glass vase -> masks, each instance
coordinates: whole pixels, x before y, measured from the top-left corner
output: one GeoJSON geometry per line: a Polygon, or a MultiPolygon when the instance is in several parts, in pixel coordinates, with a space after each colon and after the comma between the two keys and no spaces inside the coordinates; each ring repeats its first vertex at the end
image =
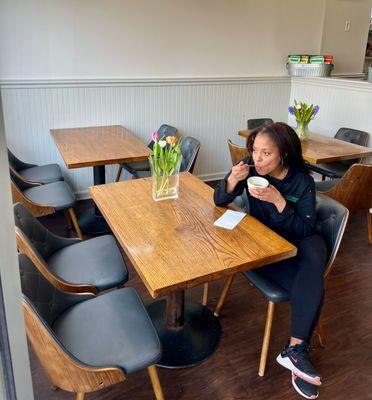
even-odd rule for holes
{"type": "Polygon", "coordinates": [[[295,129],[296,132],[300,139],[301,140],[306,140],[309,136],[310,132],[308,128],[308,122],[303,122],[297,121],[297,125],[295,129]]]}
{"type": "Polygon", "coordinates": [[[152,196],[154,201],[157,201],[169,199],[174,199],[178,198],[179,190],[179,175],[181,160],[179,162],[173,169],[171,173],[170,173],[159,168],[157,172],[156,172],[154,167],[152,158],[149,158],[152,178],[152,196]]]}

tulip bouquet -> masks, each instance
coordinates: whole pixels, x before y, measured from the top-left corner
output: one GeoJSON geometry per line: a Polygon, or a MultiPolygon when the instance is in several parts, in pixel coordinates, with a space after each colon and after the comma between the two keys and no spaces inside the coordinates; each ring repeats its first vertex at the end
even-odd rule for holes
{"type": "Polygon", "coordinates": [[[290,114],[294,115],[296,119],[297,122],[306,123],[308,124],[315,116],[318,112],[319,110],[319,106],[317,105],[314,106],[313,104],[309,105],[303,102],[298,102],[294,99],[294,106],[290,106],[288,109],[290,114]]]}
{"type": "Polygon", "coordinates": [[[153,181],[153,196],[154,200],[177,198],[178,196],[179,171],[182,157],[181,152],[181,140],[175,136],[170,136],[159,138],[157,132],[152,132],[152,139],[154,143],[153,148],[153,154],[149,155],[149,159],[153,181]]]}
{"type": "Polygon", "coordinates": [[[308,125],[318,112],[320,106],[311,104],[309,105],[303,102],[298,102],[294,99],[294,106],[289,106],[288,110],[291,115],[294,115],[297,123],[297,127],[295,129],[300,139],[306,139],[309,134],[308,125]]]}

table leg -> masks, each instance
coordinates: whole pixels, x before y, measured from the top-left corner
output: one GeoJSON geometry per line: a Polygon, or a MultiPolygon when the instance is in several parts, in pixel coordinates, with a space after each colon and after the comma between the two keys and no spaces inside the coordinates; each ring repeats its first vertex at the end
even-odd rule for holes
{"type": "Polygon", "coordinates": [[[170,330],[175,330],[182,329],[184,325],[184,316],[185,294],[184,290],[183,291],[175,292],[168,296],[166,304],[167,308],[167,313],[166,317],[167,327],[170,330]]]}
{"type": "Polygon", "coordinates": [[[190,301],[185,302],[185,295],[184,291],[179,291],[171,294],[164,300],[157,301],[148,305],[147,310],[158,332],[162,347],[162,357],[157,365],[168,368],[183,368],[199,364],[210,356],[217,347],[221,333],[221,327],[219,321],[208,308],[199,303],[190,301]]]}
{"type": "MultiPolygon", "coordinates": [[[[84,233],[95,234],[101,234],[110,233],[111,231],[109,227],[101,213],[96,205],[93,207],[81,213],[78,218],[79,224],[81,229],[84,233]]],[[[105,166],[104,165],[100,166],[94,166],[93,169],[94,181],[94,185],[98,185],[105,184],[105,166]]]]}

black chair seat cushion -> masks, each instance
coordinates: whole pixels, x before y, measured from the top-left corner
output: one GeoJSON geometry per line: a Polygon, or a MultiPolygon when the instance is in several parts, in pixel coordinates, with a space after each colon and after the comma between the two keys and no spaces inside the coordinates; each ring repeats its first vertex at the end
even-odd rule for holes
{"type": "Polygon", "coordinates": [[[111,235],[104,235],[67,246],[53,253],[47,260],[48,267],[53,273],[69,283],[78,284],[89,284],[93,285],[100,291],[124,284],[128,279],[128,272],[123,259],[113,236],[111,235]]]}
{"type": "Polygon", "coordinates": [[[38,204],[51,206],[58,210],[63,210],[74,206],[76,200],[74,194],[68,186],[63,180],[56,182],[44,185],[32,187],[24,190],[23,193],[28,199],[38,204]]]}
{"type": "Polygon", "coordinates": [[[327,176],[333,178],[340,178],[345,174],[349,167],[349,166],[344,164],[340,162],[331,162],[333,163],[316,164],[312,164],[310,168],[311,170],[327,176]]]}
{"type": "Polygon", "coordinates": [[[270,301],[275,303],[279,303],[287,301],[290,299],[290,293],[272,280],[259,271],[260,268],[243,272],[243,274],[263,295],[270,301]]]}
{"type": "Polygon", "coordinates": [[[37,166],[35,167],[24,169],[18,172],[22,177],[29,181],[38,182],[45,184],[47,184],[63,180],[62,171],[58,164],[49,164],[47,165],[37,166]]]}
{"type": "Polygon", "coordinates": [[[123,168],[132,173],[132,171],[150,171],[150,165],[148,160],[144,161],[129,163],[121,164],[123,168]]]}
{"type": "Polygon", "coordinates": [[[315,187],[317,191],[324,192],[329,190],[333,188],[339,181],[339,179],[334,179],[336,180],[328,180],[315,182],[315,187]]]}
{"type": "Polygon", "coordinates": [[[155,329],[140,298],[132,288],[125,288],[112,291],[72,306],[60,315],[52,326],[53,331],[65,347],[69,351],[80,361],[89,365],[98,367],[111,366],[121,367],[127,373],[134,372],[157,362],[161,355],[161,346],[155,329]]]}

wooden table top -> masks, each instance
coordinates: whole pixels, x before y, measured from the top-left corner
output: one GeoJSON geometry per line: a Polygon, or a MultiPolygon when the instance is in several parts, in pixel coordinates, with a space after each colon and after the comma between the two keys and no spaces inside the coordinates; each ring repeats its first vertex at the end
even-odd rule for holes
{"type": "Polygon", "coordinates": [[[124,162],[133,162],[146,160],[151,151],[147,146],[121,125],[114,125],[112,126],[101,126],[65,129],[52,129],[50,132],[63,159],[66,165],[70,169],[75,168],[113,164],[124,162]]]}
{"type": "MultiPolygon", "coordinates": [[[[352,159],[370,156],[372,156],[372,148],[361,146],[325,136],[317,133],[311,132],[309,138],[301,142],[302,144],[302,148],[303,158],[310,163],[314,164],[325,163],[336,161],[352,159]]],[[[248,130],[243,130],[238,132],[238,135],[246,138],[250,135],[248,130]]]]}
{"type": "Polygon", "coordinates": [[[133,180],[89,187],[92,197],[110,226],[117,239],[136,269],[152,297],[164,296],[178,290],[183,290],[210,281],[222,278],[230,274],[254,268],[294,256],[297,250],[294,246],[249,215],[244,218],[235,229],[229,230],[214,226],[213,222],[225,212],[227,208],[215,207],[213,200],[213,189],[188,172],[180,174],[180,190],[179,199],[173,200],[153,201],[151,191],[151,178],[133,180]]]}

